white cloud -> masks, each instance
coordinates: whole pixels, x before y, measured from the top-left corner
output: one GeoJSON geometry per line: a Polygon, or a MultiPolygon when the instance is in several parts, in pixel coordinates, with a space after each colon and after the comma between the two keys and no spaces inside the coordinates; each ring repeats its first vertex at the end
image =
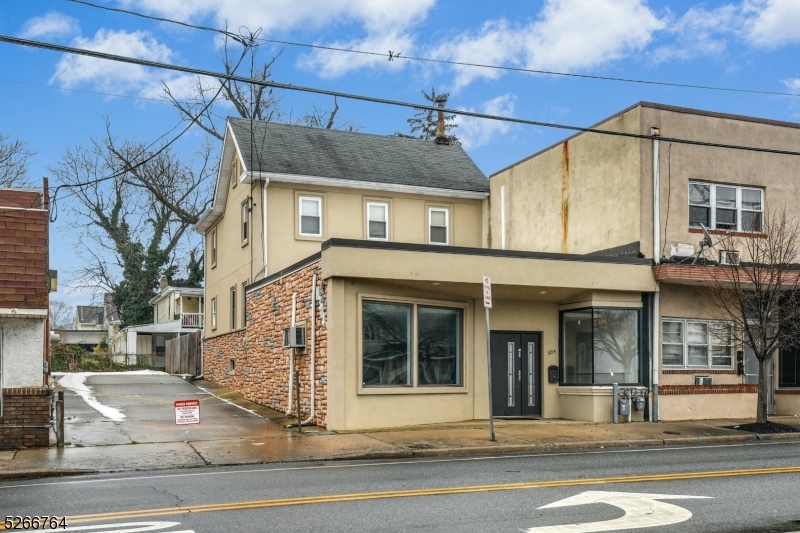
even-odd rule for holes
{"type": "Polygon", "coordinates": [[[743,11],[751,18],[748,22],[748,38],[750,42],[760,47],[771,48],[789,44],[800,43],[800,2],[796,0],[744,0],[743,11]]]}
{"type": "Polygon", "coordinates": [[[371,33],[386,30],[396,30],[407,27],[426,15],[437,0],[405,0],[401,2],[393,0],[221,0],[119,0],[119,4],[163,16],[183,20],[194,20],[210,15],[220,24],[227,22],[232,29],[244,25],[253,30],[261,27],[266,35],[277,31],[286,32],[296,29],[318,29],[344,23],[359,23],[371,33]]]}
{"type": "MultiPolygon", "coordinates": [[[[401,59],[389,62],[387,56],[381,56],[362,54],[350,54],[329,50],[317,50],[312,53],[301,56],[298,61],[298,67],[313,72],[324,78],[332,78],[339,77],[349,72],[365,68],[373,69],[379,66],[397,71],[403,68],[407,62],[401,59]]],[[[414,48],[414,39],[411,35],[388,32],[380,34],[372,34],[363,39],[346,42],[336,42],[324,44],[331,47],[369,51],[376,51],[386,54],[390,51],[410,56],[414,48]]]]}
{"type": "Polygon", "coordinates": [[[73,18],[55,11],[51,11],[40,17],[35,17],[28,20],[24,25],[21,33],[21,37],[31,39],[35,38],[48,37],[52,38],[59,37],[67,37],[78,34],[80,30],[78,21],[73,18]]]}
{"type": "MultiPolygon", "coordinates": [[[[439,58],[462,62],[509,65],[541,70],[580,71],[620,59],[647,46],[651,41],[655,32],[664,28],[667,21],[661,19],[646,5],[645,0],[546,0],[537,20],[517,26],[505,20],[487,21],[478,32],[459,35],[451,42],[438,47],[431,52],[439,58]]],[[[469,67],[457,67],[456,88],[466,85],[477,78],[497,79],[502,71],[469,67]]]]}
{"type": "MultiPolygon", "coordinates": [[[[56,71],[50,81],[59,83],[67,88],[89,83],[105,91],[143,91],[165,77],[165,73],[140,66],[75,55],[64,55],[56,66],[56,71]]],[[[93,38],[78,37],[71,42],[74,47],[162,62],[171,62],[175,55],[170,48],[158,42],[147,32],[139,31],[131,32],[100,29],[93,38]]]]}
{"type": "Polygon", "coordinates": [[[789,89],[794,92],[800,92],[800,78],[795,78],[793,79],[789,79],[785,80],[784,79],[782,83],[789,89]]]}
{"type": "MultiPolygon", "coordinates": [[[[467,150],[477,148],[489,144],[500,136],[507,134],[514,127],[512,123],[466,116],[456,116],[456,122],[459,126],[453,131],[459,138],[463,147],[467,150]]],[[[493,115],[513,117],[515,108],[515,97],[509,94],[505,94],[489,100],[482,105],[480,112],[493,115]]],[[[473,112],[473,109],[466,109],[473,112]]]]}
{"type": "Polygon", "coordinates": [[[672,20],[665,32],[675,37],[675,41],[672,45],[661,46],[654,51],[653,56],[656,62],[660,62],[673,59],[679,59],[684,60],[693,58],[699,55],[717,55],[722,53],[727,49],[729,37],[741,35],[743,23],[740,7],[728,4],[709,11],[701,6],[692,6],[682,17],[672,20]]]}

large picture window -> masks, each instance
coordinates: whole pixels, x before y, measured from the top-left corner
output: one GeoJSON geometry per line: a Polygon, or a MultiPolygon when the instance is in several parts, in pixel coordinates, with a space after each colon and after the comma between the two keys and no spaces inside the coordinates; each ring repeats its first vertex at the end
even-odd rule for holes
{"type": "Polygon", "coordinates": [[[662,324],[662,366],[667,367],[692,368],[721,368],[728,369],[732,368],[733,358],[733,343],[732,326],[729,322],[675,319],[663,319],[662,324]]]}
{"type": "Polygon", "coordinates": [[[362,300],[362,387],[389,386],[411,387],[440,386],[461,386],[463,371],[463,332],[464,310],[460,308],[443,307],[418,304],[362,300]]]}
{"type": "Polygon", "coordinates": [[[708,228],[715,229],[748,232],[761,232],[763,219],[763,193],[761,189],[696,182],[689,182],[689,227],[698,227],[702,224],[708,228]]]}
{"type": "Polygon", "coordinates": [[[641,379],[640,310],[634,309],[593,308],[562,312],[562,384],[573,385],[639,384],[641,379]]]}

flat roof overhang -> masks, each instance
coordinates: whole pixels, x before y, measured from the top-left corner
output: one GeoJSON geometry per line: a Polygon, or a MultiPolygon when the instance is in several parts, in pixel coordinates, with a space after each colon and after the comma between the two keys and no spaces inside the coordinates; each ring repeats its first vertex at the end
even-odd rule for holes
{"type": "Polygon", "coordinates": [[[431,290],[448,290],[475,297],[476,288],[480,289],[483,275],[490,275],[494,296],[499,299],[536,299],[557,301],[586,290],[606,291],[657,292],[657,285],[653,277],[652,262],[648,259],[526,252],[499,250],[338,239],[332,239],[323,243],[320,258],[322,278],[356,278],[376,280],[431,290]]]}

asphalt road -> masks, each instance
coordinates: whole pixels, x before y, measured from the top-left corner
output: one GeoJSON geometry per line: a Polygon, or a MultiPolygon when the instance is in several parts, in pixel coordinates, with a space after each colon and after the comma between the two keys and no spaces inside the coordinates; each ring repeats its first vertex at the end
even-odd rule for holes
{"type": "Polygon", "coordinates": [[[770,443],[519,455],[495,457],[471,457],[348,463],[300,463],[241,468],[209,468],[10,482],[0,483],[0,515],[68,515],[68,531],[117,532],[162,531],[166,533],[269,532],[492,532],[571,533],[596,531],[713,532],[727,533],[800,531],[800,443],[775,441],[770,443]],[[572,497],[560,507],[541,508],[572,497]],[[678,499],[674,496],[702,497],[678,499]]]}

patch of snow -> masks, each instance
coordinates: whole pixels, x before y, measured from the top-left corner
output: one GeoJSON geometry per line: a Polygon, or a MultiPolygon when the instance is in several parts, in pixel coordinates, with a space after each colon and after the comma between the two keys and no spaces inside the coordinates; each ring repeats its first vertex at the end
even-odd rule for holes
{"type": "Polygon", "coordinates": [[[85,373],[65,373],[58,381],[58,385],[72,391],[83,399],[85,403],[102,415],[104,417],[116,421],[121,421],[127,417],[120,410],[103,404],[96,399],[91,388],[85,384],[87,377],[96,373],[87,372],[85,373]]]}

